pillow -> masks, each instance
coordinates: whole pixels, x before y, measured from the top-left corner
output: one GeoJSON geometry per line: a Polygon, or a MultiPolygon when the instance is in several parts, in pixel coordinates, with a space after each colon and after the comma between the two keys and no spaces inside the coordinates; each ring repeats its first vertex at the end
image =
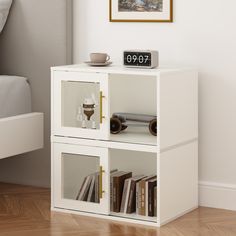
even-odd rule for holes
{"type": "Polygon", "coordinates": [[[8,15],[12,2],[12,0],[0,0],[0,34],[6,22],[8,15]]]}

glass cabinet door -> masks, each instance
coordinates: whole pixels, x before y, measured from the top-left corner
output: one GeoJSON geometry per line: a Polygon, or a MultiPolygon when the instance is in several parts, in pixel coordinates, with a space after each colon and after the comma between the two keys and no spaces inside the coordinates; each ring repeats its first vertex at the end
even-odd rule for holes
{"type": "Polygon", "coordinates": [[[54,184],[55,182],[53,198],[55,206],[60,208],[64,208],[90,212],[98,212],[102,214],[108,214],[108,150],[104,148],[89,147],[83,146],[63,144],[54,144],[53,149],[54,163],[56,163],[54,171],[54,184]]]}
{"type": "Polygon", "coordinates": [[[54,72],[53,79],[53,107],[54,105],[53,114],[53,131],[55,135],[59,135],[86,138],[103,139],[107,140],[109,133],[108,100],[108,82],[106,74],[98,73],[65,72],[61,72],[54,72]]]}

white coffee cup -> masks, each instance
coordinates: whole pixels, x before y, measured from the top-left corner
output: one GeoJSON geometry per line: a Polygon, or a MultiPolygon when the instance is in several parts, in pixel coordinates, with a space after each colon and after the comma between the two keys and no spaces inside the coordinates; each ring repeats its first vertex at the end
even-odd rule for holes
{"type": "Polygon", "coordinates": [[[90,59],[92,63],[105,63],[109,61],[110,60],[110,56],[106,53],[91,53],[90,55],[90,59]]]}

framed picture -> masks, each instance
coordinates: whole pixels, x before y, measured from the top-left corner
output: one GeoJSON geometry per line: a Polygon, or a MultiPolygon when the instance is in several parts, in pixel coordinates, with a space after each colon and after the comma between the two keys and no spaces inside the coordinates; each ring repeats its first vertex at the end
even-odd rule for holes
{"type": "Polygon", "coordinates": [[[173,0],[110,0],[110,21],[113,22],[173,22],[173,0]]]}

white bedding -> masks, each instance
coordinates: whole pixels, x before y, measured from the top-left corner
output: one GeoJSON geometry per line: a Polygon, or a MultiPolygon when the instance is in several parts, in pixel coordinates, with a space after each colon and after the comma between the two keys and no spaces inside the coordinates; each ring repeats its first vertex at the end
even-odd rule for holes
{"type": "Polygon", "coordinates": [[[9,10],[11,6],[12,2],[12,0],[0,0],[0,34],[6,22],[8,16],[9,10]]]}
{"type": "Polygon", "coordinates": [[[28,83],[26,78],[14,76],[0,76],[0,118],[8,117],[23,114],[32,112],[31,111],[31,94],[30,87],[28,83]]]}

